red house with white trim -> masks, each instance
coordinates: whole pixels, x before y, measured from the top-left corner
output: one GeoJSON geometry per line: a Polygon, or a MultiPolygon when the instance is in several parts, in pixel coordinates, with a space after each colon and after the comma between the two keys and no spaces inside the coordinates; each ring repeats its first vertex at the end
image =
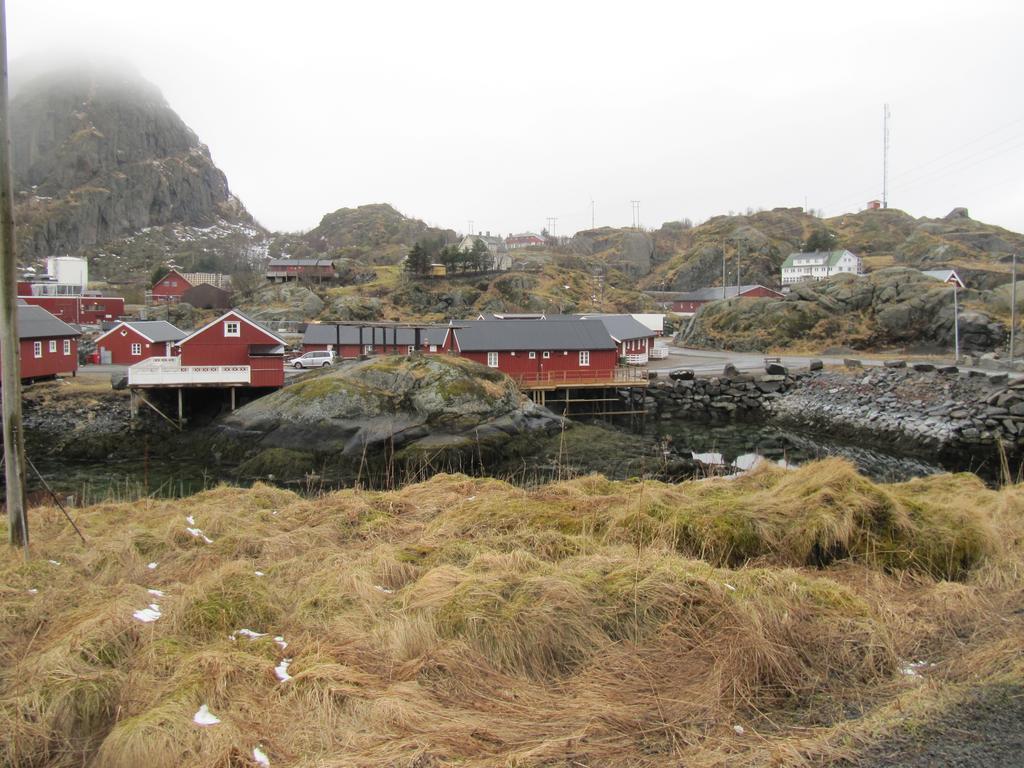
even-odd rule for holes
{"type": "Polygon", "coordinates": [[[20,362],[20,377],[22,381],[49,378],[69,373],[74,377],[78,367],[78,337],[82,334],[41,307],[20,303],[17,307],[17,330],[19,338],[20,362]]]}
{"type": "Polygon", "coordinates": [[[96,339],[96,346],[100,356],[100,364],[132,365],[152,357],[172,357],[178,342],[187,336],[185,332],[165,321],[126,321],[120,323],[96,339]]]}
{"type": "Polygon", "coordinates": [[[503,372],[512,377],[526,383],[541,382],[564,383],[614,379],[618,362],[618,346],[599,319],[566,318],[551,320],[485,320],[454,323],[444,344],[462,356],[503,372]]]}
{"type": "Polygon", "coordinates": [[[281,387],[284,383],[284,340],[247,317],[237,309],[233,309],[181,340],[178,344],[181,367],[224,366],[237,367],[248,366],[250,374],[248,385],[254,387],[281,387]]]}
{"type": "Polygon", "coordinates": [[[151,292],[153,300],[159,302],[175,302],[180,301],[181,297],[192,285],[181,273],[174,269],[172,269],[154,284],[151,292]]]}

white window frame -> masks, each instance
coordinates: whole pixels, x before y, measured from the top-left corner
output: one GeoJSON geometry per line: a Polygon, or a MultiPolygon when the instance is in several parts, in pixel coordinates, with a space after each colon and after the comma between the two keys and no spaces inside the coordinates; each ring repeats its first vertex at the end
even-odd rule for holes
{"type": "Polygon", "coordinates": [[[590,350],[580,350],[579,353],[579,367],[590,367],[590,350]]]}
{"type": "Polygon", "coordinates": [[[529,359],[536,359],[536,352],[531,350],[528,354],[529,359]]]}
{"type": "Polygon", "coordinates": [[[499,364],[499,352],[487,352],[487,366],[491,368],[498,368],[499,364]]]}
{"type": "Polygon", "coordinates": [[[34,358],[42,358],[43,354],[41,341],[34,341],[33,344],[33,352],[34,358]]]}
{"type": "Polygon", "coordinates": [[[57,354],[57,343],[56,339],[50,339],[49,342],[48,349],[49,353],[57,354]]]}
{"type": "Polygon", "coordinates": [[[415,349],[415,345],[408,345],[407,348],[407,354],[411,355],[412,354],[414,353],[415,349]]]}
{"type": "Polygon", "coordinates": [[[438,347],[436,344],[432,344],[430,345],[429,346],[429,351],[433,353],[438,351],[438,347]]]}
{"type": "Polygon", "coordinates": [[[549,359],[550,357],[550,351],[543,351],[542,356],[543,359],[549,359]]]}
{"type": "Polygon", "coordinates": [[[141,343],[132,343],[130,349],[130,354],[133,356],[141,356],[142,352],[142,347],[141,343]]]}
{"type": "Polygon", "coordinates": [[[224,333],[225,337],[240,337],[240,330],[241,322],[236,320],[237,321],[225,321],[224,326],[224,333]]]}
{"type": "Polygon", "coordinates": [[[63,354],[68,357],[71,353],[71,339],[63,339],[63,354]]]}

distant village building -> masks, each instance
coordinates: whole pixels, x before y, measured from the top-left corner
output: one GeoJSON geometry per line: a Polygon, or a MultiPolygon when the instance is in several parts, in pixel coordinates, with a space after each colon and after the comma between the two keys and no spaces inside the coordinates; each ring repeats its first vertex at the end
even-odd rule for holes
{"type": "Polygon", "coordinates": [[[204,284],[211,285],[222,290],[230,290],[230,277],[219,273],[181,272],[176,269],[171,269],[152,286],[151,295],[154,302],[172,303],[181,301],[184,293],[193,287],[204,284]]]}
{"type": "Polygon", "coordinates": [[[782,264],[781,273],[781,281],[784,286],[806,281],[819,281],[840,273],[862,274],[862,263],[859,257],[847,250],[827,252],[806,252],[790,254],[782,264]]]}
{"type": "Polygon", "coordinates": [[[89,291],[88,286],[88,262],[84,259],[73,257],[48,257],[47,262],[47,274],[43,277],[36,277],[33,270],[26,270],[25,278],[17,283],[17,296],[27,304],[41,307],[67,323],[94,325],[121,318],[125,313],[125,301],[122,297],[102,295],[99,291],[89,291]]]}
{"type": "Polygon", "coordinates": [[[287,258],[271,260],[267,265],[266,278],[273,282],[285,282],[299,280],[321,281],[334,279],[337,275],[334,263],[329,259],[294,259],[287,258]]]}
{"type": "Polygon", "coordinates": [[[867,206],[866,206],[868,210],[876,210],[881,209],[882,205],[880,200],[875,199],[868,201],[867,206]]]}
{"type": "Polygon", "coordinates": [[[167,321],[123,321],[96,339],[96,346],[101,364],[131,365],[152,357],[172,357],[175,344],[188,335],[167,321]]]}
{"type": "Polygon", "coordinates": [[[125,315],[125,301],[123,297],[103,296],[95,292],[87,292],[82,295],[53,294],[47,293],[46,289],[55,287],[51,284],[33,284],[18,282],[18,299],[27,304],[41,307],[65,322],[81,325],[98,325],[105,321],[117,320],[125,315]]]}
{"type": "Polygon", "coordinates": [[[75,375],[78,367],[78,339],[81,333],[40,306],[19,303],[16,308],[16,319],[20,358],[20,377],[23,381],[54,377],[61,373],[75,375]]]}
{"type": "Polygon", "coordinates": [[[431,263],[429,273],[431,277],[446,277],[447,273],[447,269],[444,264],[436,263],[431,263]]]}
{"type": "Polygon", "coordinates": [[[710,302],[739,297],[744,298],[783,298],[783,293],[759,284],[708,287],[686,292],[656,291],[646,291],[647,295],[651,297],[662,307],[675,313],[686,315],[691,315],[699,310],[701,306],[710,302]]]}
{"type": "Polygon", "coordinates": [[[231,292],[207,283],[201,283],[190,288],[182,294],[181,301],[196,308],[205,309],[227,309],[231,307],[231,292]]]}
{"type": "Polygon", "coordinates": [[[952,269],[939,269],[937,270],[922,270],[922,274],[930,277],[950,285],[955,285],[961,289],[966,288],[965,284],[956,271],[952,269]]]}
{"type": "Polygon", "coordinates": [[[545,244],[545,240],[541,235],[530,232],[524,232],[526,233],[510,234],[505,239],[505,243],[508,249],[515,249],[533,246],[541,246],[545,244]]]}
{"type": "Polygon", "coordinates": [[[477,240],[483,242],[492,258],[492,269],[506,272],[511,266],[511,258],[508,254],[508,249],[503,238],[491,235],[489,231],[483,234],[467,235],[459,242],[457,249],[462,252],[467,252],[472,250],[477,240]]]}

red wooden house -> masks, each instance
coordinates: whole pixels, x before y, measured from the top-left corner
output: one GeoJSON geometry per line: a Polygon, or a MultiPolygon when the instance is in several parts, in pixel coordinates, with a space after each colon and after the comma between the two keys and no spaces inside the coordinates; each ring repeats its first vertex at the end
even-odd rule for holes
{"type": "Polygon", "coordinates": [[[551,320],[482,320],[453,324],[445,344],[458,354],[505,373],[525,383],[541,382],[562,383],[614,380],[618,361],[618,346],[600,320],[574,318],[551,320]]]}
{"type": "Polygon", "coordinates": [[[266,277],[273,282],[282,282],[298,280],[313,280],[317,281],[332,280],[338,275],[333,262],[329,259],[292,259],[286,258],[272,260],[267,264],[266,277]]]}
{"type": "Polygon", "coordinates": [[[57,286],[45,284],[34,284],[26,282],[19,282],[17,287],[18,291],[18,298],[29,304],[42,307],[52,314],[68,323],[97,325],[105,321],[116,320],[125,315],[125,301],[123,297],[103,296],[94,293],[76,294],[64,294],[47,291],[57,286]]]}
{"type": "Polygon", "coordinates": [[[281,387],[284,383],[284,370],[283,365],[285,341],[246,316],[237,309],[233,309],[181,340],[178,344],[180,355],[180,367],[191,368],[207,366],[225,368],[249,367],[248,385],[254,387],[281,387]]]}
{"type": "Polygon", "coordinates": [[[184,275],[176,270],[172,269],[154,284],[152,290],[152,297],[155,302],[175,302],[179,301],[184,293],[193,286],[184,276],[184,275]]]}
{"type": "Polygon", "coordinates": [[[20,376],[23,381],[54,377],[59,374],[75,374],[78,367],[78,342],[79,332],[41,307],[20,303],[17,307],[17,330],[19,338],[20,360],[20,376]]]}
{"type": "Polygon", "coordinates": [[[628,314],[619,314],[615,315],[583,315],[578,317],[587,318],[594,318],[600,320],[613,340],[619,345],[618,355],[631,365],[646,365],[649,361],[649,352],[654,348],[655,340],[655,335],[654,331],[628,314]]]}
{"type": "Polygon", "coordinates": [[[188,334],[165,321],[126,321],[119,324],[96,339],[96,345],[102,364],[131,365],[152,357],[171,357],[176,344],[188,334]]]}

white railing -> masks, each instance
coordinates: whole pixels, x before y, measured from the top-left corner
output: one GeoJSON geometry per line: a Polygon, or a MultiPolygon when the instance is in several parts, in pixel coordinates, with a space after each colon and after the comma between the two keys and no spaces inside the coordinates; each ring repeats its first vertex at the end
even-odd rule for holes
{"type": "Polygon", "coordinates": [[[649,350],[649,355],[650,359],[667,359],[669,352],[666,346],[658,345],[649,350]]]}
{"type": "Polygon", "coordinates": [[[128,370],[128,386],[165,385],[234,384],[249,384],[251,379],[251,366],[182,366],[178,357],[153,357],[132,366],[128,370]]]}
{"type": "Polygon", "coordinates": [[[648,356],[647,352],[642,352],[640,353],[633,353],[625,355],[626,363],[629,365],[646,365],[648,362],[648,356]]]}

